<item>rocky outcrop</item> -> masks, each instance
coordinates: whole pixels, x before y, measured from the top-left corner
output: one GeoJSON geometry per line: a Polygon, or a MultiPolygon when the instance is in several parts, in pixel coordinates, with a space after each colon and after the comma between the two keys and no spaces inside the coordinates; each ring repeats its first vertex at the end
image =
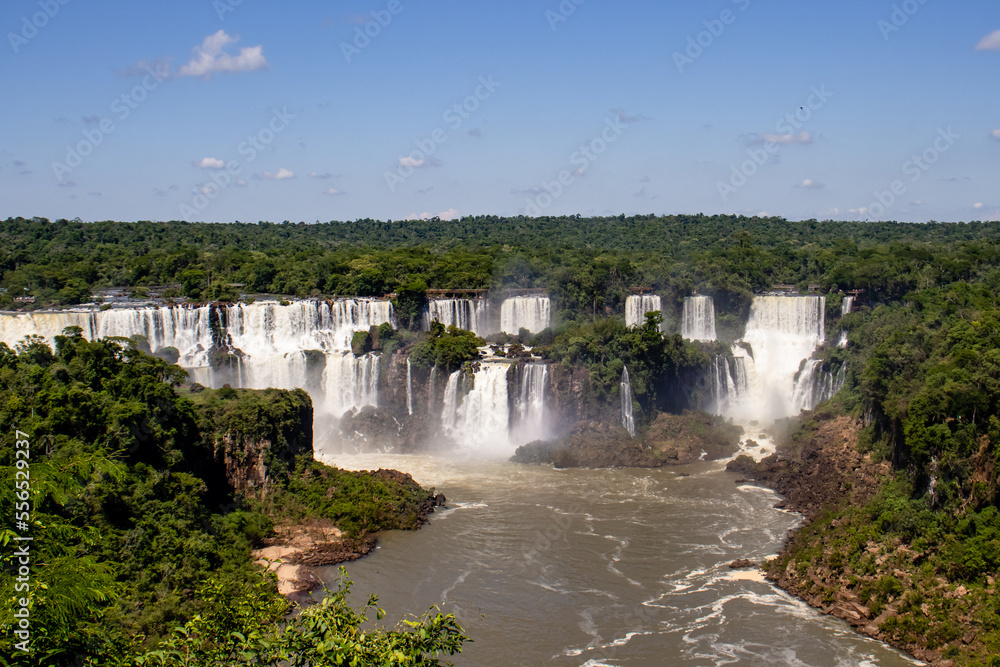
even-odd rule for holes
{"type": "Polygon", "coordinates": [[[313,414],[311,399],[303,390],[237,390],[225,387],[218,390],[203,390],[190,395],[200,414],[203,432],[210,443],[215,460],[224,472],[226,485],[236,494],[259,499],[265,498],[273,485],[283,483],[296,458],[301,455],[312,456],[313,414]]]}
{"type": "Polygon", "coordinates": [[[758,462],[747,456],[740,456],[728,464],[727,469],[780,493],[784,497],[777,507],[802,513],[809,519],[814,518],[827,507],[845,503],[864,504],[875,495],[890,472],[888,462],[872,462],[869,456],[858,453],[856,445],[860,426],[848,415],[824,419],[821,415],[819,425],[814,431],[796,433],[780,447],[778,452],[758,462]]]}
{"type": "Polygon", "coordinates": [[[557,467],[632,467],[653,468],[691,463],[699,459],[716,460],[733,455],[737,450],[742,429],[714,416],[694,412],[681,415],[660,414],[649,428],[634,439],[620,425],[610,426],[596,422],[579,422],[567,436],[553,441],[537,441],[519,448],[511,460],[515,462],[551,464],[557,467]]]}

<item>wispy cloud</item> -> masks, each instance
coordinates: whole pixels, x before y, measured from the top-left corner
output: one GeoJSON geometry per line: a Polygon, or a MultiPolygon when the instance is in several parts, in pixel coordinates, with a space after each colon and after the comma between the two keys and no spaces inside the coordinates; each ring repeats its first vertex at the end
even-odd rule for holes
{"type": "Polygon", "coordinates": [[[982,38],[976,47],[976,50],[993,50],[1000,51],[1000,30],[997,30],[992,33],[982,38]]]}
{"type": "Polygon", "coordinates": [[[195,47],[193,58],[176,72],[175,77],[189,76],[210,78],[213,74],[221,72],[237,73],[267,69],[269,64],[263,55],[261,45],[240,48],[238,56],[224,52],[225,47],[238,41],[238,38],[229,35],[221,29],[215,33],[206,37],[200,47],[195,47]]]}
{"type": "Polygon", "coordinates": [[[990,132],[990,136],[994,139],[1000,141],[1000,129],[995,129],[990,132]]]}
{"type": "Polygon", "coordinates": [[[803,131],[797,134],[793,133],[783,134],[772,134],[768,133],[757,135],[750,140],[750,143],[756,144],[771,143],[781,145],[790,145],[799,144],[804,145],[812,143],[813,137],[809,132],[803,131]]]}
{"type": "Polygon", "coordinates": [[[260,178],[271,180],[283,180],[295,178],[295,173],[288,169],[284,168],[280,168],[275,172],[265,171],[260,174],[260,178]]]}
{"type": "Polygon", "coordinates": [[[796,188],[810,190],[817,190],[821,189],[826,186],[822,183],[818,182],[811,179],[805,179],[794,186],[796,188]]]}
{"type": "Polygon", "coordinates": [[[345,192],[338,190],[334,188],[328,188],[323,194],[330,196],[341,196],[346,194],[345,192]]]}
{"type": "Polygon", "coordinates": [[[309,179],[310,178],[323,180],[332,178],[335,176],[331,173],[327,172],[322,173],[313,171],[308,174],[309,179]]]}

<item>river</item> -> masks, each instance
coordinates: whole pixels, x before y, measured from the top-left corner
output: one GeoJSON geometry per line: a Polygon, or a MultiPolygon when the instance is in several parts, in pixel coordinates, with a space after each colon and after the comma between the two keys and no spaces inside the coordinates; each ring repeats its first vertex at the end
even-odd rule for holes
{"type": "MultiPolygon", "coordinates": [[[[779,551],[788,530],[800,524],[799,516],[772,508],[779,497],[767,490],[737,483],[719,462],[667,469],[559,470],[494,461],[372,454],[322,457],[326,462],[350,469],[394,468],[410,472],[419,483],[445,494],[449,502],[421,530],[382,534],[379,547],[370,557],[348,564],[356,605],[376,593],[390,623],[435,605],[455,614],[473,641],[453,663],[478,667],[524,665],[781,665],[890,667],[919,664],[887,646],[854,633],[847,624],[816,611],[766,582],[756,570],[731,570],[727,564],[741,557],[759,561],[779,551]]],[[[320,576],[331,584],[338,576],[338,568],[320,568],[320,576]]]]}

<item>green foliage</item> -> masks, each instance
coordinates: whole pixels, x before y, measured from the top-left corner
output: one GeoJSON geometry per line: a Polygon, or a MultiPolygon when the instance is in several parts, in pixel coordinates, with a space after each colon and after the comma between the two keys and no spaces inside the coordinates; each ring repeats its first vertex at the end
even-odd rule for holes
{"type": "MultiPolygon", "coordinates": [[[[385,474],[341,473],[311,461],[311,401],[303,391],[204,390],[183,395],[174,387],[187,376],[183,370],[140,352],[134,340],[85,341],[78,328],[68,328],[52,350],[39,339],[27,339],[13,351],[0,343],[0,419],[13,427],[4,434],[0,455],[0,510],[11,517],[16,503],[14,428],[28,434],[31,445],[31,592],[15,591],[18,562],[11,545],[16,534],[6,527],[0,533],[0,664],[16,664],[12,626],[18,598],[30,596],[32,664],[147,664],[242,664],[214,660],[223,654],[244,660],[246,652],[229,653],[236,635],[277,638],[291,626],[300,630],[286,645],[297,647],[310,638],[321,642],[301,655],[318,655],[335,635],[320,632],[342,609],[303,614],[313,625],[278,624],[288,605],[249,557],[251,548],[271,534],[276,520],[321,515],[341,521],[352,532],[418,525],[431,497],[411,480],[385,474]],[[225,442],[264,445],[264,465],[276,489],[270,505],[236,496],[217,457],[225,442]],[[165,652],[134,656],[168,636],[165,652]],[[321,483],[325,477],[343,489],[343,495],[321,483]],[[303,501],[287,490],[293,484],[303,492],[303,501]],[[292,479],[297,455],[299,476],[292,479]]],[[[421,640],[383,633],[377,647],[391,646],[413,660],[419,651],[431,652],[461,645],[454,619],[435,616],[414,630],[421,640]]],[[[376,651],[356,632],[342,650],[376,651]]],[[[249,456],[248,446],[231,450],[234,457],[249,456]]]]}
{"type": "Polygon", "coordinates": [[[438,322],[432,322],[429,333],[421,336],[411,349],[409,358],[413,366],[418,369],[428,369],[436,366],[450,373],[462,366],[466,361],[473,361],[481,357],[478,347],[485,345],[485,341],[471,332],[459,329],[453,325],[446,328],[438,322]]]}
{"type": "Polygon", "coordinates": [[[377,607],[377,598],[372,595],[364,607],[356,610],[349,605],[350,582],[343,568],[336,590],[327,591],[323,600],[280,626],[272,623],[275,608],[261,607],[269,601],[266,592],[255,589],[240,595],[210,582],[199,591],[215,611],[212,615],[198,616],[174,631],[171,637],[154,650],[135,657],[133,662],[113,659],[95,664],[101,667],[123,667],[134,664],[143,667],[216,667],[220,665],[254,665],[300,667],[332,666],[379,667],[386,665],[445,666],[438,656],[458,654],[468,639],[452,614],[445,615],[433,608],[418,619],[402,621],[393,631],[372,624],[384,618],[384,611],[377,607]]]}
{"type": "Polygon", "coordinates": [[[297,458],[286,490],[276,493],[267,499],[265,507],[269,514],[278,513],[291,520],[317,516],[329,519],[349,535],[356,538],[369,533],[392,529],[415,529],[423,522],[423,516],[433,504],[434,494],[423,489],[406,475],[382,471],[374,473],[340,470],[315,462],[308,454],[297,458]]]}

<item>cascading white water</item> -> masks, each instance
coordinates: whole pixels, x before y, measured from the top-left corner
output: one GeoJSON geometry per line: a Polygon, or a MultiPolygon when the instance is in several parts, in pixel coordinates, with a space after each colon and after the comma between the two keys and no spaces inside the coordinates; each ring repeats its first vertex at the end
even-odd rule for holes
{"type": "Polygon", "coordinates": [[[689,340],[709,342],[716,340],[714,301],[711,296],[691,296],[685,298],[682,320],[682,336],[689,340]]]}
{"type": "Polygon", "coordinates": [[[801,369],[796,375],[793,393],[793,408],[796,413],[802,410],[810,410],[820,403],[830,399],[842,388],[846,380],[846,365],[842,364],[836,372],[829,370],[823,371],[823,361],[816,359],[808,359],[803,362],[801,369]]]}
{"type": "Polygon", "coordinates": [[[443,433],[454,440],[459,446],[479,454],[490,455],[512,455],[508,436],[509,414],[507,375],[510,368],[510,363],[481,362],[476,372],[471,376],[461,369],[450,375],[445,390],[443,411],[441,420],[443,433]]]}
{"type": "Polygon", "coordinates": [[[752,359],[741,346],[736,345],[731,348],[733,356],[729,359],[722,355],[717,355],[714,361],[713,370],[713,398],[714,406],[713,413],[721,415],[727,415],[736,411],[737,407],[745,401],[750,389],[751,380],[756,374],[752,359]]]}
{"type": "Polygon", "coordinates": [[[636,433],[633,414],[633,397],[627,367],[624,367],[622,378],[620,385],[621,410],[623,427],[629,432],[630,436],[635,437],[636,433]]]}
{"type": "Polygon", "coordinates": [[[213,344],[213,337],[211,325],[211,307],[204,306],[197,308],[171,307],[148,307],[113,309],[97,313],[96,338],[144,336],[148,342],[151,351],[155,353],[166,347],[176,348],[180,355],[178,364],[188,369],[209,366],[209,354],[213,344]]]}
{"type": "Polygon", "coordinates": [[[429,330],[429,323],[437,321],[446,327],[453,325],[461,329],[471,331],[480,336],[487,336],[496,332],[491,325],[491,310],[489,301],[484,299],[443,299],[428,301],[424,328],[429,330]]]}
{"type": "Polygon", "coordinates": [[[852,312],[853,312],[853,305],[855,298],[854,296],[844,296],[842,303],[842,308],[841,312],[843,316],[852,312]]]}
{"type": "Polygon", "coordinates": [[[284,305],[274,302],[230,305],[225,310],[225,331],[228,345],[241,353],[238,382],[241,387],[256,388],[272,387],[288,389],[301,387],[314,392],[314,409],[319,417],[338,418],[348,411],[377,404],[378,358],[372,354],[356,357],[351,351],[351,340],[354,332],[394,321],[391,302],[371,299],[343,299],[332,302],[299,301],[284,305]],[[309,350],[322,356],[326,365],[318,380],[310,375],[309,350]]]}
{"type": "Polygon", "coordinates": [[[471,374],[462,369],[449,375],[444,394],[441,421],[443,433],[463,448],[479,455],[510,457],[516,447],[531,441],[551,436],[546,420],[545,396],[548,380],[548,367],[543,364],[512,365],[509,361],[491,360],[480,362],[471,374]],[[513,367],[518,375],[514,377],[515,394],[510,397],[508,375],[513,367]]]}
{"type": "Polygon", "coordinates": [[[662,312],[661,297],[654,295],[633,295],[626,298],[626,326],[631,327],[642,325],[645,321],[645,317],[646,313],[656,311],[662,312]]]}
{"type": "Polygon", "coordinates": [[[42,335],[49,342],[67,326],[80,326],[86,338],[143,336],[154,353],[169,346],[177,349],[180,355],[178,363],[192,374],[192,379],[217,387],[225,383],[248,388],[304,388],[312,395],[317,421],[316,436],[319,441],[327,435],[326,422],[350,410],[377,404],[378,358],[374,355],[356,357],[350,352],[352,333],[395,320],[390,302],[371,299],[343,299],[332,302],[298,301],[283,305],[273,301],[218,307],[220,344],[232,351],[236,359],[235,367],[214,369],[209,366],[209,355],[213,347],[212,308],[162,307],[118,308],[103,311],[79,310],[26,314],[5,314],[0,317],[0,340],[13,346],[26,335],[42,335]]]}
{"type": "Polygon", "coordinates": [[[92,339],[97,328],[97,312],[90,310],[67,310],[56,312],[14,313],[4,313],[0,318],[0,342],[4,342],[12,349],[27,336],[42,336],[50,347],[54,347],[54,337],[62,334],[64,329],[73,326],[80,327],[85,338],[92,339]]]}
{"type": "Polygon", "coordinates": [[[532,333],[539,333],[550,326],[551,316],[551,303],[548,296],[521,296],[504,300],[501,307],[501,331],[515,336],[522,327],[532,333]]]}
{"type": "Polygon", "coordinates": [[[411,361],[409,357],[407,357],[407,376],[406,383],[407,381],[406,394],[408,415],[412,416],[413,412],[412,391],[412,376],[411,361]]]}
{"type": "Polygon", "coordinates": [[[438,370],[436,366],[431,368],[428,384],[428,401],[427,410],[429,414],[433,414],[437,397],[437,390],[436,383],[438,370]]]}
{"type": "Polygon", "coordinates": [[[722,414],[739,423],[748,424],[754,421],[766,423],[795,414],[799,411],[795,398],[795,381],[803,360],[810,358],[815,350],[824,341],[824,321],[825,297],[807,296],[760,296],[753,300],[744,338],[752,350],[752,360],[740,345],[732,346],[734,358],[741,358],[746,378],[745,393],[716,402],[723,407],[722,414]]]}
{"type": "Polygon", "coordinates": [[[186,368],[207,366],[209,352],[213,343],[210,306],[197,308],[167,307],[116,308],[103,311],[81,309],[21,314],[3,314],[0,318],[0,340],[12,347],[27,335],[39,335],[52,347],[55,336],[62,334],[65,328],[73,326],[80,328],[86,339],[143,336],[147,341],[151,351],[155,353],[166,347],[173,347],[179,351],[179,364],[186,368]]]}
{"type": "Polygon", "coordinates": [[[511,440],[513,444],[518,445],[545,438],[550,435],[545,413],[545,396],[548,378],[548,366],[544,364],[524,364],[517,367],[520,375],[518,385],[519,392],[514,401],[511,440]]]}

